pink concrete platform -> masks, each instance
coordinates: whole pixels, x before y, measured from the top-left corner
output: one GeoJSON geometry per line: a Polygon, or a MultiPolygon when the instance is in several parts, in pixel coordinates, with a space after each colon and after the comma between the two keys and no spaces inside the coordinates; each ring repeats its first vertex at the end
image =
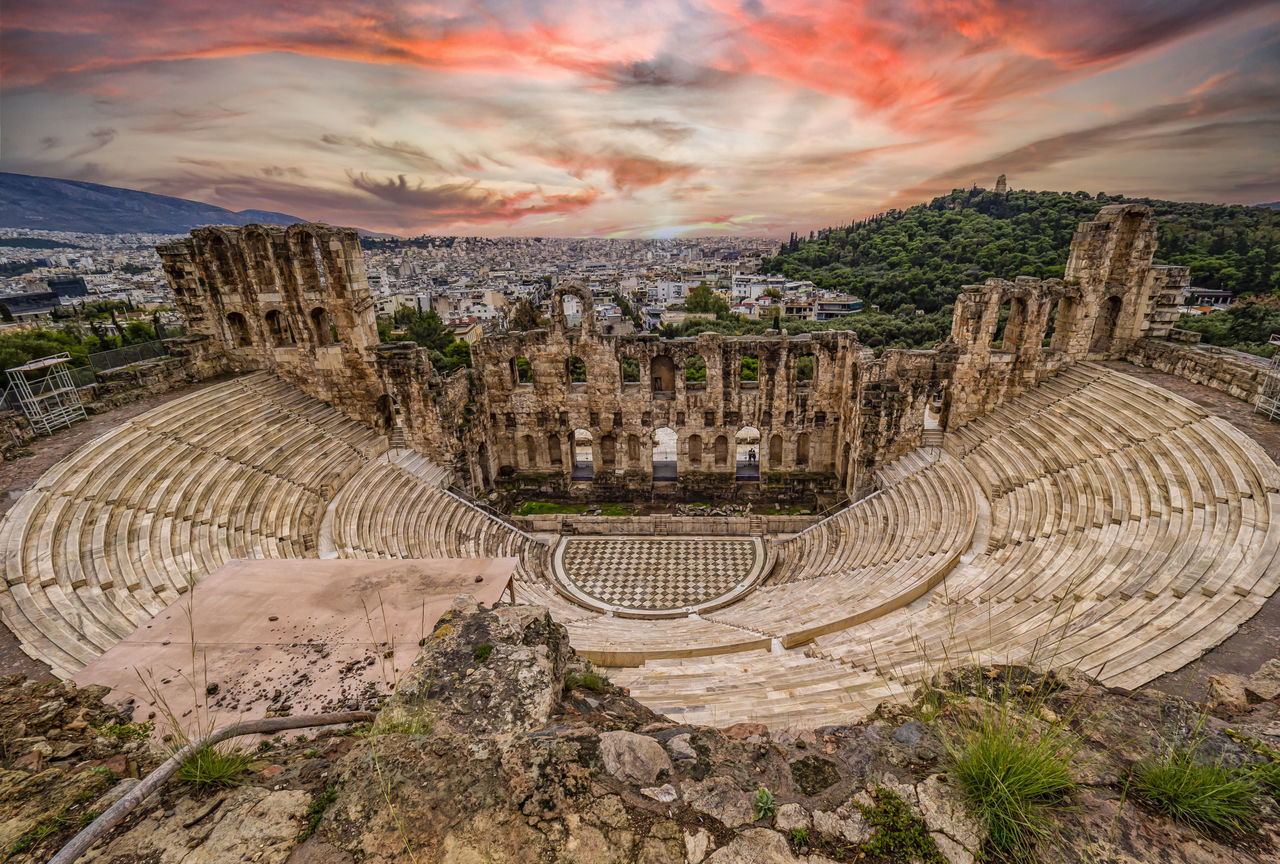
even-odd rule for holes
{"type": "Polygon", "coordinates": [[[508,596],[517,558],[476,559],[328,560],[233,560],[212,573],[193,589],[75,675],[77,685],[100,684],[113,688],[108,700],[119,705],[133,699],[135,721],[155,720],[159,734],[167,733],[165,702],[188,734],[244,719],[365,708],[377,694],[388,692],[416,658],[420,644],[457,595],[468,594],[487,606],[508,596]]]}

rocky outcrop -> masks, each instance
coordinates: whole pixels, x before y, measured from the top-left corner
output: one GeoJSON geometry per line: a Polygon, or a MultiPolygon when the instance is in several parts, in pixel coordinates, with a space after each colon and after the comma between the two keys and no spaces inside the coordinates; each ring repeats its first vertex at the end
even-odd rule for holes
{"type": "MultiPolygon", "coordinates": [[[[130,861],[308,864],[469,864],[531,861],[636,864],[816,864],[845,861],[963,864],[996,859],[947,758],[948,731],[992,711],[995,704],[1037,735],[1065,727],[1081,744],[1070,766],[1081,787],[1058,813],[1057,841],[1037,850],[1042,861],[1063,864],[1094,862],[1272,862],[1280,860],[1274,805],[1265,804],[1260,831],[1248,836],[1208,836],[1168,820],[1132,796],[1127,781],[1134,764],[1162,747],[1194,743],[1209,757],[1234,765],[1266,759],[1265,747],[1280,748],[1275,702],[1259,700],[1274,669],[1249,679],[1247,705],[1227,722],[1196,706],[1154,691],[1131,694],[1108,689],[1080,675],[1022,669],[971,669],[937,677],[912,705],[886,705],[865,723],[773,732],[751,723],[720,729],[675,724],[638,704],[623,691],[583,672],[560,627],[542,610],[527,607],[486,610],[460,599],[427,639],[411,673],[371,727],[323,734],[312,740],[266,743],[237,788],[199,792],[173,782],[114,831],[86,860],[108,864],[130,861]]],[[[0,779],[7,837],[29,838],[12,861],[45,861],[89,809],[99,809],[127,786],[90,759],[73,756],[38,765],[9,760],[0,779]],[[43,816],[22,808],[33,798],[47,803],[43,816]]],[[[108,712],[93,693],[12,684],[0,690],[0,707],[20,700],[23,720],[6,715],[12,727],[40,731],[47,744],[82,711],[92,725],[108,712]]],[[[123,754],[131,772],[140,754],[123,754]]]]}

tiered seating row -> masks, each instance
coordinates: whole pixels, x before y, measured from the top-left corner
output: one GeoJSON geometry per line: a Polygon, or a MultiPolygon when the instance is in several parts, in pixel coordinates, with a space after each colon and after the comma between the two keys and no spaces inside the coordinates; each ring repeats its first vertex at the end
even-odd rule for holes
{"type": "Polygon", "coordinates": [[[385,439],[266,373],[257,373],[181,396],[97,438],[49,470],[13,507],[0,525],[0,541],[7,591],[0,592],[0,615],[32,655],[49,663],[60,676],[69,676],[153,616],[206,575],[233,557],[302,557],[315,554],[315,538],[327,499],[371,457],[387,449],[385,439]]]}
{"type": "Polygon", "coordinates": [[[1192,661],[1235,631],[1280,585],[1280,500],[1277,468],[1258,446],[1231,425],[1172,394],[1096,366],[1085,365],[1058,401],[1035,400],[1030,412],[1022,398],[981,418],[982,436],[972,423],[946,443],[993,493],[991,536],[984,553],[956,569],[924,609],[891,613],[860,628],[819,637],[808,654],[913,680],[946,663],[976,659],[1076,665],[1116,686],[1134,687],[1192,661]]]}
{"type": "MultiPolygon", "coordinates": [[[[956,553],[967,547],[974,530],[976,496],[980,494],[963,467],[954,459],[940,451],[924,466],[897,472],[900,481],[857,502],[782,544],[779,550],[779,562],[770,581],[773,585],[830,577],[891,562],[956,553]]],[[[903,460],[922,460],[920,454],[908,454],[903,460]]]]}

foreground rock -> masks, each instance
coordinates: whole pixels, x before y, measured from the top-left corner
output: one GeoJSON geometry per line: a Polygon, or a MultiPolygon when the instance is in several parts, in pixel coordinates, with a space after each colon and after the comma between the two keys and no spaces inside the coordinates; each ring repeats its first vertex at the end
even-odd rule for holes
{"type": "MultiPolygon", "coordinates": [[[[993,698],[1036,694],[1020,721],[1039,729],[1058,716],[1077,730],[1085,745],[1072,768],[1083,787],[1061,814],[1060,842],[1037,851],[1045,862],[1275,862],[1277,822],[1268,808],[1258,834],[1210,839],[1121,797],[1131,765],[1169,741],[1202,734],[1205,751],[1232,764],[1259,758],[1247,737],[1280,749],[1275,704],[1256,701],[1228,722],[1162,693],[1114,693],[1083,677],[1018,670],[970,670],[941,679],[919,706],[887,706],[863,724],[774,733],[746,724],[724,730],[676,725],[583,671],[560,628],[541,610],[517,607],[486,611],[461,601],[437,625],[411,672],[371,729],[266,746],[239,788],[198,793],[173,782],[122,825],[86,859],[101,864],[132,862],[272,862],[276,864],[467,864],[538,861],[645,864],[819,864],[832,861],[969,863],[995,859],[961,792],[949,777],[942,730],[989,708],[993,698]]],[[[65,815],[110,793],[115,777],[65,758],[60,765],[9,766],[0,779],[0,798],[28,837],[34,816],[22,810],[21,795],[49,798],[49,809],[65,815]]],[[[44,861],[74,829],[66,826],[12,854],[13,861],[44,861]]],[[[40,717],[43,703],[28,698],[25,709],[40,717]]]]}

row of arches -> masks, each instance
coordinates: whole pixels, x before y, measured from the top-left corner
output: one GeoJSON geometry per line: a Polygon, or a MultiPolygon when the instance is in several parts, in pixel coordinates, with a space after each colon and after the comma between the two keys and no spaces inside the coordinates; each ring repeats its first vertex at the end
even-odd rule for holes
{"type": "Polygon", "coordinates": [[[277,254],[279,246],[265,230],[250,228],[245,230],[236,242],[214,229],[200,237],[199,252],[204,273],[215,278],[206,279],[209,290],[216,297],[220,291],[238,296],[243,285],[253,284],[259,293],[280,293],[297,300],[302,292],[332,293],[341,298],[345,293],[345,279],[336,271],[337,263],[326,259],[319,236],[304,226],[297,225],[285,230],[284,241],[288,255],[277,254]]]}
{"type": "MultiPolygon", "coordinates": [[[[289,347],[297,344],[298,338],[291,320],[279,310],[269,310],[263,317],[265,333],[272,347],[289,347]]],[[[316,346],[326,346],[340,341],[337,328],[327,308],[315,307],[309,314],[311,339],[316,346]]],[[[237,347],[251,347],[254,341],[247,319],[242,313],[234,311],[226,314],[225,319],[232,343],[237,347]]]]}
{"type": "MultiPolygon", "coordinates": [[[[659,355],[650,360],[650,386],[654,394],[674,394],[677,371],[674,360],[669,355],[659,355]]],[[[682,371],[686,389],[700,389],[706,385],[708,369],[705,357],[696,353],[685,360],[682,371]]],[[[800,386],[809,386],[815,379],[817,368],[817,356],[807,352],[792,359],[796,383],[800,386]]],[[[534,385],[533,365],[528,357],[518,356],[508,360],[511,386],[534,385]]],[[[568,385],[585,384],[588,379],[588,366],[582,358],[572,354],[564,361],[563,382],[568,385]]],[[[749,354],[741,356],[738,367],[738,381],[750,387],[760,380],[760,364],[758,355],[749,354]]],[[[622,384],[639,384],[641,372],[639,359],[632,356],[624,356],[619,361],[622,384]]]]}
{"type": "MultiPolygon", "coordinates": [[[[680,435],[671,427],[660,427],[651,434],[649,461],[654,482],[669,482],[678,480],[680,464],[694,471],[722,471],[732,468],[738,481],[759,481],[762,460],[771,471],[783,469],[786,444],[781,433],[772,433],[764,449],[760,429],[745,425],[731,437],[725,434],[705,437],[697,432],[684,438],[684,460],[679,459],[680,435]]],[[[519,469],[536,470],[546,467],[562,470],[567,466],[573,481],[588,481],[594,478],[596,469],[612,470],[619,466],[619,447],[625,447],[626,466],[636,468],[642,461],[642,442],[640,436],[633,433],[623,437],[607,431],[597,439],[589,429],[577,428],[564,438],[556,431],[545,435],[545,461],[540,438],[529,433],[521,436],[518,447],[519,469]]],[[[802,432],[794,437],[792,454],[794,467],[803,470],[809,466],[811,444],[809,432],[802,432]]]]}
{"type": "MultiPolygon", "coordinates": [[[[1081,298],[1073,296],[1063,296],[1050,308],[1042,330],[1038,333],[1031,332],[1028,298],[1014,296],[1004,301],[999,309],[989,345],[993,350],[1014,351],[1033,345],[1057,351],[1067,350],[1081,325],[1083,302],[1081,298]]],[[[1123,310],[1123,297],[1112,296],[1103,300],[1094,321],[1089,343],[1089,352],[1104,353],[1111,348],[1123,310]]]]}

